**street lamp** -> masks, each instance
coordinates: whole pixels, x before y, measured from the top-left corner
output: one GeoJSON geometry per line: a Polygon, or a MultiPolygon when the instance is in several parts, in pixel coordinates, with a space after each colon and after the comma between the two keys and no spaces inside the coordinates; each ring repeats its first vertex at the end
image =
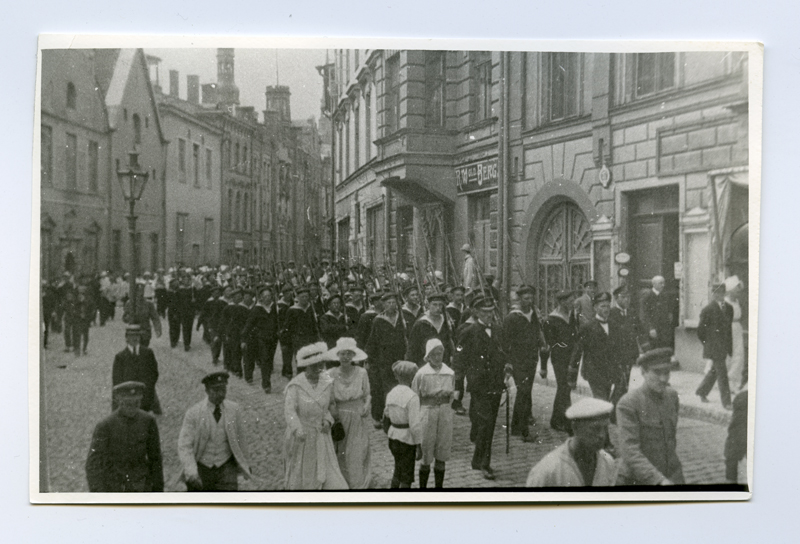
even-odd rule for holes
{"type": "Polygon", "coordinates": [[[136,279],[138,275],[138,267],[136,249],[136,225],[135,204],[141,197],[150,173],[141,169],[138,160],[138,153],[129,153],[129,162],[127,170],[118,170],[117,174],[125,200],[129,203],[128,221],[131,244],[131,279],[129,287],[129,296],[131,303],[131,312],[132,320],[136,320],[136,279]]]}

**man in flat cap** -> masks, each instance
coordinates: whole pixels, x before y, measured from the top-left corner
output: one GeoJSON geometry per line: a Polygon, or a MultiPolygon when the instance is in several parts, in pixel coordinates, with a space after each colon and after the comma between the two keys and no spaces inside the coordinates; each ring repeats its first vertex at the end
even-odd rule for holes
{"type": "Polygon", "coordinates": [[[614,486],[618,476],[617,463],[609,453],[603,450],[610,420],[610,415],[614,407],[609,402],[593,398],[583,398],[570,407],[566,412],[566,417],[570,420],[574,435],[542,459],[531,469],[526,482],[527,487],[591,487],[614,486]]]}
{"type": "Polygon", "coordinates": [[[617,405],[617,423],[619,430],[618,450],[622,460],[619,481],[620,485],[661,485],[684,484],[684,478],[681,464],[676,452],[676,438],[679,410],[679,401],[677,392],[669,386],[672,350],[668,348],[658,348],[641,355],[636,363],[640,366],[644,382],[642,386],[625,394],[617,405]]]}
{"type": "Polygon", "coordinates": [[[162,459],[158,427],[154,417],[139,408],[145,389],[145,384],[134,381],[126,381],[116,385],[113,392],[119,407],[110,415],[98,423],[94,430],[85,467],[89,492],[163,492],[164,486],[162,459]]]}
{"type": "Polygon", "coordinates": [[[214,372],[205,376],[202,381],[206,391],[207,398],[190,407],[185,415],[178,439],[178,455],[182,465],[182,477],[186,483],[188,491],[238,491],[238,473],[247,478],[252,477],[246,440],[244,434],[244,423],[237,403],[226,400],[228,377],[228,372],[214,372]]]}
{"type": "Polygon", "coordinates": [[[472,469],[481,471],[484,479],[495,480],[495,475],[491,465],[491,452],[492,440],[502,394],[505,388],[505,375],[513,371],[512,367],[506,364],[501,347],[501,332],[491,325],[495,307],[491,298],[481,297],[473,300],[473,307],[475,322],[465,330],[456,350],[456,365],[462,368],[466,376],[468,390],[471,395],[469,411],[471,423],[470,439],[475,445],[472,461],[472,469]]]}
{"type": "Polygon", "coordinates": [[[703,344],[703,358],[712,362],[711,367],[698,387],[696,393],[703,402],[708,402],[707,396],[716,382],[718,386],[722,405],[727,409],[731,409],[731,398],[726,361],[728,356],[732,354],[732,324],[734,312],[732,306],[724,300],[726,289],[724,282],[712,286],[712,300],[701,312],[697,332],[697,336],[703,344]]]}
{"type": "Polygon", "coordinates": [[[426,342],[432,338],[438,338],[444,346],[444,363],[450,365],[453,349],[453,334],[444,313],[444,309],[447,298],[444,293],[432,293],[428,299],[428,309],[413,325],[409,334],[408,343],[405,360],[414,362],[421,368],[425,363],[426,342]]]}
{"type": "MultiPolygon", "coordinates": [[[[140,345],[141,328],[137,325],[127,325],[125,335],[126,347],[116,354],[112,366],[112,387],[126,382],[133,381],[142,383],[144,388],[142,394],[140,408],[147,412],[155,410],[155,387],[159,375],[157,362],[154,353],[150,348],[140,345]]],[[[116,398],[112,393],[112,409],[116,408],[117,402],[116,398]]]]}

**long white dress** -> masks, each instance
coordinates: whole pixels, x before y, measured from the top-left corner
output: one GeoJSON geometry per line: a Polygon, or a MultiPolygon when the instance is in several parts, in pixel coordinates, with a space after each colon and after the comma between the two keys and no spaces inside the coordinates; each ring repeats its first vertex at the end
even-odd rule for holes
{"type": "Polygon", "coordinates": [[[306,377],[305,373],[299,373],[285,388],[285,414],[287,426],[284,445],[285,471],[285,490],[325,490],[348,489],[348,485],[341,473],[330,433],[322,431],[323,421],[334,422],[331,413],[333,406],[333,379],[325,373],[321,374],[317,385],[313,386],[306,377]],[[304,438],[297,436],[301,429],[305,434],[304,438]]]}
{"type": "Polygon", "coordinates": [[[344,376],[339,366],[329,371],[334,381],[333,389],[336,408],[336,416],[345,429],[345,439],[335,445],[340,470],[351,489],[367,489],[371,481],[371,464],[369,434],[372,424],[370,416],[370,391],[367,371],[363,368],[354,365],[351,376],[344,376]]]}
{"type": "Polygon", "coordinates": [[[738,301],[726,299],[726,302],[732,305],[734,313],[731,330],[732,334],[732,354],[728,360],[728,372],[731,391],[738,391],[743,385],[741,382],[745,358],[744,353],[743,328],[741,324],[742,310],[738,301]]]}

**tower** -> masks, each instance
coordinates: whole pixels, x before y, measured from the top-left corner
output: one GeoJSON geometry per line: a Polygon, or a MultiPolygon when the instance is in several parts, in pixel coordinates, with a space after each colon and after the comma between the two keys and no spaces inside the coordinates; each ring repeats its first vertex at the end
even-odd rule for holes
{"type": "Polygon", "coordinates": [[[217,81],[218,85],[216,90],[219,104],[226,106],[239,105],[239,90],[235,83],[234,76],[234,48],[218,48],[217,53],[217,69],[218,67],[217,81]]]}
{"type": "Polygon", "coordinates": [[[278,120],[282,122],[291,122],[290,99],[291,94],[288,86],[277,85],[275,86],[267,86],[265,94],[266,98],[266,112],[274,112],[278,120]]]}

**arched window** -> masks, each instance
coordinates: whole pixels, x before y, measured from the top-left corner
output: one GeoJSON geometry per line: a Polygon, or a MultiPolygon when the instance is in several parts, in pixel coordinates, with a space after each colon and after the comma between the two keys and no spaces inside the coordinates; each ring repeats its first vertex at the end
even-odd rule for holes
{"type": "Polygon", "coordinates": [[[77,99],[76,92],[76,88],[72,82],[67,82],[66,99],[66,104],[67,108],[72,109],[76,109],[76,103],[77,99]]]}
{"type": "Polygon", "coordinates": [[[590,265],[592,236],[589,222],[579,208],[569,200],[553,208],[544,223],[544,227],[540,233],[538,247],[538,278],[539,308],[543,311],[550,312],[556,305],[556,295],[558,291],[579,289],[585,280],[590,279],[591,269],[590,265]]]}
{"type": "Polygon", "coordinates": [[[236,225],[235,230],[242,231],[242,224],[241,219],[242,221],[241,193],[237,192],[236,196],[236,200],[235,215],[236,215],[235,224],[236,225]]]}
{"type": "Polygon", "coordinates": [[[141,122],[140,118],[138,114],[133,114],[132,118],[134,134],[134,140],[135,144],[141,144],[141,122]]]}

